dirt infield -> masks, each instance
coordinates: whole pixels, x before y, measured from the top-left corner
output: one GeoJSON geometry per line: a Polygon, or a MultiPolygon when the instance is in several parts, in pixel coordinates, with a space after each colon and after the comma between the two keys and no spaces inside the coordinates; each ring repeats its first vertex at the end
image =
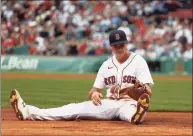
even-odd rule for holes
{"type": "MultiPolygon", "coordinates": [[[[20,136],[24,135],[33,136],[42,135],[46,136],[50,135],[55,136],[103,136],[129,136],[127,135],[138,136],[150,135],[163,136],[169,135],[176,136],[183,135],[183,136],[187,135],[192,136],[192,113],[190,112],[149,112],[146,117],[146,119],[142,125],[135,126],[123,121],[82,121],[84,120],[78,121],[18,121],[15,116],[14,111],[10,108],[3,108],[1,114],[2,114],[2,118],[1,131],[3,136],[8,135],[16,135],[20,136]]],[[[30,74],[13,73],[11,74],[2,74],[2,78],[50,78],[50,77],[59,79],[63,78],[74,79],[74,78],[79,79],[86,78],[90,79],[94,79],[96,76],[91,74],[87,75],[78,75],[72,74],[74,75],[66,74],[30,74]]],[[[154,76],[154,79],[181,80],[192,80],[192,77],[186,76],[180,77],[172,76],[168,77],[164,76],[154,76]]]]}
{"type": "Polygon", "coordinates": [[[134,136],[155,135],[160,136],[173,135],[177,136],[182,135],[184,136],[187,135],[191,136],[192,132],[192,113],[187,113],[165,112],[160,113],[156,112],[152,112],[147,114],[146,119],[142,125],[135,126],[123,121],[82,121],[84,120],[78,121],[18,121],[12,109],[8,108],[3,108],[2,113],[2,136],[9,135],[20,135],[18,136],[27,135],[27,136],[31,135],[35,136],[40,135],[49,136],[47,135],[58,136],[60,135],[65,136],[115,136],[113,135],[120,136],[126,136],[130,135],[134,136]]]}

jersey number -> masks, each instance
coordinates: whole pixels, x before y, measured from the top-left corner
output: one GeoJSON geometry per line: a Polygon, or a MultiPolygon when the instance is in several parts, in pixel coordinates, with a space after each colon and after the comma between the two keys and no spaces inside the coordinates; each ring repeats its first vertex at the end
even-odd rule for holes
{"type": "Polygon", "coordinates": [[[104,78],[105,85],[114,84],[115,84],[115,76],[109,76],[111,77],[104,78]]]}

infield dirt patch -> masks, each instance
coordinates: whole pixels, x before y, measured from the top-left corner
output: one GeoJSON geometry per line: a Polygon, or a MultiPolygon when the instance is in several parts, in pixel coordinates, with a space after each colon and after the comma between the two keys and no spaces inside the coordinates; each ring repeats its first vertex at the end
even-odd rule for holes
{"type": "MultiPolygon", "coordinates": [[[[2,120],[1,131],[3,136],[7,135],[11,136],[16,135],[20,136],[24,135],[29,136],[37,136],[41,135],[46,136],[52,135],[51,136],[100,136],[130,136],[128,135],[137,136],[153,135],[158,136],[191,136],[192,134],[192,112],[151,112],[147,113],[145,121],[142,125],[131,125],[130,123],[123,121],[88,121],[84,120],[74,121],[19,121],[15,116],[13,109],[9,108],[2,108],[2,120]]],[[[1,78],[55,78],[60,79],[64,78],[73,79],[81,79],[83,78],[94,79],[96,75],[90,74],[86,75],[68,74],[37,74],[31,73],[27,74],[17,73],[3,73],[1,78]]],[[[188,76],[178,76],[180,77],[172,76],[154,76],[154,79],[181,80],[192,80],[192,77],[188,76]]]]}
{"type": "Polygon", "coordinates": [[[46,136],[50,135],[55,136],[112,136],[130,136],[128,135],[137,136],[147,136],[151,135],[160,136],[169,136],[167,135],[176,136],[192,136],[192,113],[188,113],[166,112],[149,112],[146,117],[146,119],[142,125],[131,125],[130,123],[122,121],[88,121],[84,120],[78,121],[19,121],[15,116],[13,109],[9,108],[2,108],[2,134],[3,136],[7,135],[11,136],[16,135],[20,136],[24,135],[29,136],[37,136],[41,135],[46,136]]]}

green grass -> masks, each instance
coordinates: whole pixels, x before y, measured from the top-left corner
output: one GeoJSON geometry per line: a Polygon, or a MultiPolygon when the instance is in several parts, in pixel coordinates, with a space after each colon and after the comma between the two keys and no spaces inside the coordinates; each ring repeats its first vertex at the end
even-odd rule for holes
{"type": "Polygon", "coordinates": [[[151,105],[150,110],[157,111],[192,111],[192,81],[182,81],[178,80],[174,81],[168,81],[167,78],[164,82],[164,80],[155,80],[155,85],[152,90],[152,94],[151,105]]]}
{"type": "MultiPolygon", "coordinates": [[[[9,96],[12,89],[16,88],[20,93],[22,97],[25,101],[28,104],[37,106],[41,108],[50,108],[59,106],[63,106],[64,104],[80,102],[88,100],[88,93],[92,86],[94,81],[90,79],[84,79],[80,80],[76,79],[37,79],[2,79],[1,82],[2,86],[1,87],[1,93],[2,107],[10,107],[9,100],[9,96]]],[[[192,111],[192,81],[169,81],[165,80],[155,80],[155,85],[152,90],[153,93],[151,101],[150,111],[192,111]]],[[[105,90],[104,92],[103,94],[105,94],[105,90]]]]}

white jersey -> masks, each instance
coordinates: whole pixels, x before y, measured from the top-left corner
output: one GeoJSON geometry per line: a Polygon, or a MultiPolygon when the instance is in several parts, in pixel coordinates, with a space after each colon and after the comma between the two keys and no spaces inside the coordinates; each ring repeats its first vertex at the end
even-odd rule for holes
{"type": "Polygon", "coordinates": [[[110,89],[113,85],[120,85],[121,87],[126,86],[132,85],[131,81],[133,80],[131,79],[137,79],[143,83],[148,83],[152,86],[154,83],[152,78],[147,64],[145,60],[139,55],[135,53],[131,52],[131,54],[127,60],[123,63],[121,64],[117,61],[115,56],[113,56],[107,60],[103,63],[99,70],[95,81],[93,86],[96,88],[102,89],[103,88],[107,88],[107,98],[112,96],[110,89]]]}

